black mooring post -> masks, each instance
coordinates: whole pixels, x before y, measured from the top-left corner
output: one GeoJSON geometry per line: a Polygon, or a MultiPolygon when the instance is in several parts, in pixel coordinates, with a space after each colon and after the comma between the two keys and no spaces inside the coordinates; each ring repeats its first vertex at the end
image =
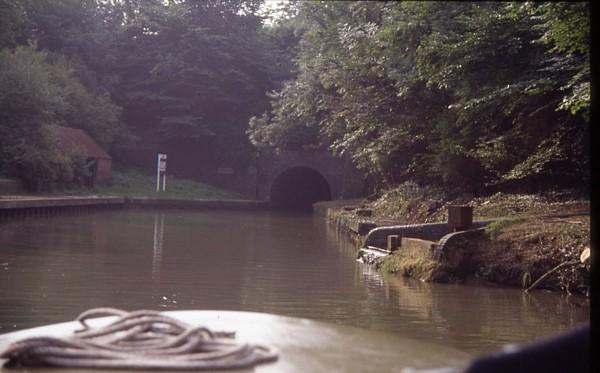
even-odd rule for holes
{"type": "Polygon", "coordinates": [[[473,219],[473,207],[465,205],[453,205],[448,207],[448,220],[447,224],[452,231],[460,231],[469,229],[472,225],[473,219]]]}

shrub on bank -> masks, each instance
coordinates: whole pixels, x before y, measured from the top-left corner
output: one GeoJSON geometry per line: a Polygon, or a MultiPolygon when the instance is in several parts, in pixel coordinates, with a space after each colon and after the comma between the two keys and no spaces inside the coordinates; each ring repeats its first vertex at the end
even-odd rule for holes
{"type": "Polygon", "coordinates": [[[387,273],[392,273],[407,277],[416,278],[425,281],[429,281],[433,280],[434,272],[438,266],[438,263],[431,258],[427,253],[420,257],[409,257],[402,255],[402,251],[397,251],[392,255],[380,258],[376,263],[376,267],[380,270],[387,273]]]}
{"type": "Polygon", "coordinates": [[[13,50],[5,49],[0,50],[0,174],[21,179],[30,191],[37,192],[81,185],[85,172],[85,167],[78,154],[64,154],[59,150],[57,140],[50,130],[53,125],[62,125],[72,127],[85,127],[95,140],[106,147],[111,144],[120,125],[118,118],[120,109],[104,95],[95,95],[74,77],[67,62],[63,60],[52,59],[47,51],[39,51],[33,46],[19,46],[13,50]]]}
{"type": "Polygon", "coordinates": [[[561,193],[535,194],[526,194],[498,193],[487,195],[475,196],[469,193],[454,195],[447,194],[443,189],[429,186],[421,187],[411,182],[406,182],[381,194],[378,198],[369,203],[368,207],[372,209],[375,217],[395,219],[399,224],[416,224],[446,221],[448,206],[453,205],[467,205],[472,206],[475,220],[493,219],[503,217],[513,217],[533,215],[540,215],[573,211],[589,211],[590,207],[589,197],[585,198],[578,195],[576,191],[565,191],[561,193]]]}

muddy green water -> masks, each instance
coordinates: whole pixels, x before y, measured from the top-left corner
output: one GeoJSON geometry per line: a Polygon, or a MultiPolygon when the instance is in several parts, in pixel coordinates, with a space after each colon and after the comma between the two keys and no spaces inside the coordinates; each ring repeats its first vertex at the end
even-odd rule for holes
{"type": "Polygon", "coordinates": [[[207,212],[137,210],[133,209],[26,218],[0,222],[0,334],[46,324],[72,320],[79,312],[92,307],[109,306],[131,310],[137,309],[182,310],[195,309],[253,311],[308,318],[395,333],[422,341],[442,344],[478,354],[493,351],[504,344],[526,342],[551,335],[589,321],[589,304],[585,299],[564,296],[542,291],[524,294],[518,289],[492,288],[427,283],[394,277],[383,277],[374,270],[355,261],[355,246],[328,226],[322,218],[292,213],[211,211],[207,212]]]}

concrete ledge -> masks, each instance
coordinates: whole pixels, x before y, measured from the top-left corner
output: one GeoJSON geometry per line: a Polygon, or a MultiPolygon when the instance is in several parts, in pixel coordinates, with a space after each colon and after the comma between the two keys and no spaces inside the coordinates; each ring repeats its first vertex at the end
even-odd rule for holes
{"type": "MultiPolygon", "coordinates": [[[[387,245],[387,236],[392,235],[396,235],[404,237],[416,238],[431,241],[437,241],[446,235],[453,232],[446,222],[441,223],[433,223],[391,226],[384,226],[375,228],[370,231],[365,238],[364,242],[364,246],[377,246],[382,247],[387,245]]],[[[483,227],[494,220],[486,220],[484,221],[477,221],[473,222],[471,229],[483,227]]]]}
{"type": "Polygon", "coordinates": [[[349,229],[358,234],[361,236],[365,236],[366,235],[372,230],[377,227],[377,224],[371,221],[363,220],[353,220],[355,221],[351,221],[349,225],[349,229]]]}
{"type": "Polygon", "coordinates": [[[433,241],[425,240],[416,238],[402,237],[399,249],[405,257],[414,258],[423,257],[423,254],[431,255],[431,253],[436,249],[437,243],[433,241]]]}
{"type": "Polygon", "coordinates": [[[0,198],[0,211],[8,211],[26,209],[79,207],[90,206],[121,206],[144,207],[178,208],[195,209],[265,209],[270,207],[268,201],[244,200],[215,200],[193,199],[166,199],[147,197],[103,197],[89,196],[87,197],[22,197],[0,198]]]}
{"type": "Polygon", "coordinates": [[[148,197],[127,197],[125,200],[126,205],[132,206],[147,207],[185,208],[188,209],[265,209],[271,207],[267,201],[247,200],[216,200],[194,199],[167,199],[148,197]]]}
{"type": "Polygon", "coordinates": [[[467,238],[472,239],[480,236],[484,233],[485,227],[481,227],[463,231],[453,232],[446,235],[440,240],[438,244],[433,253],[433,258],[436,260],[441,261],[443,258],[445,252],[451,247],[456,244],[457,241],[462,238],[467,238]]]}
{"type": "Polygon", "coordinates": [[[10,210],[36,208],[55,208],[66,207],[110,205],[123,205],[125,202],[125,198],[121,197],[28,197],[26,198],[20,198],[0,199],[0,210],[10,210]]]}
{"type": "Polygon", "coordinates": [[[364,239],[364,246],[377,246],[382,247],[387,244],[387,235],[397,235],[403,237],[407,237],[416,238],[433,241],[437,241],[446,234],[450,233],[450,229],[445,221],[444,223],[433,223],[423,224],[403,225],[378,227],[371,230],[364,239]]]}

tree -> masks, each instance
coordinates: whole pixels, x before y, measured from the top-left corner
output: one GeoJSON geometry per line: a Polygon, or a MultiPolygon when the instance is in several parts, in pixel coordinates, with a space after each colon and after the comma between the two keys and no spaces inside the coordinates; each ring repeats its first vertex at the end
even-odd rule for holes
{"type": "Polygon", "coordinates": [[[402,22],[389,15],[393,5],[377,2],[310,2],[301,4],[299,14],[306,30],[302,37],[298,59],[299,73],[297,80],[288,83],[280,93],[273,94],[272,111],[251,121],[249,133],[255,145],[286,147],[309,147],[328,146],[334,153],[351,155],[356,165],[378,178],[380,184],[391,185],[411,173],[413,156],[426,146],[423,128],[432,106],[444,105],[444,94],[435,95],[417,80],[408,56],[397,57],[397,49],[393,48],[396,29],[389,21],[402,22]],[[410,83],[401,88],[405,93],[399,92],[399,77],[410,83]]]}
{"type": "Polygon", "coordinates": [[[300,43],[297,78],[287,83],[281,91],[272,93],[272,110],[250,121],[249,136],[257,146],[300,147],[327,145],[333,152],[350,154],[357,165],[376,178],[381,187],[409,180],[477,191],[490,186],[527,185],[552,186],[572,184],[586,175],[589,156],[587,114],[589,103],[589,64],[585,53],[589,38],[588,5],[551,5],[543,3],[345,2],[301,2],[298,15],[305,29],[300,43]]]}
{"type": "Polygon", "coordinates": [[[0,128],[0,173],[20,177],[34,190],[49,189],[66,186],[79,182],[78,176],[83,172],[79,154],[61,154],[50,127],[56,125],[83,128],[101,144],[107,147],[114,142],[118,132],[122,132],[118,107],[111,103],[107,97],[95,95],[89,91],[73,76],[72,71],[64,61],[52,61],[48,53],[38,51],[35,46],[19,46],[13,51],[6,49],[0,51],[0,128]]]}
{"type": "Polygon", "coordinates": [[[31,189],[38,190],[48,188],[58,183],[68,182],[72,175],[68,159],[59,153],[48,126],[58,123],[56,112],[64,107],[59,88],[52,83],[52,69],[45,61],[46,55],[30,47],[18,47],[13,53],[5,49],[0,52],[0,124],[0,173],[22,178],[31,189]]]}
{"type": "Polygon", "coordinates": [[[273,67],[284,64],[283,57],[274,52],[272,37],[263,32],[261,18],[256,14],[258,2],[228,1],[214,1],[206,2],[184,1],[166,3],[157,1],[146,3],[128,2],[125,24],[116,39],[114,52],[119,63],[114,66],[120,81],[114,91],[115,100],[124,108],[124,119],[142,138],[167,144],[191,143],[190,147],[207,147],[205,139],[208,135],[216,149],[228,149],[224,152],[215,150],[212,155],[216,162],[230,165],[249,160],[251,150],[245,131],[249,117],[265,109],[269,103],[263,93],[276,87],[283,71],[273,67]]]}
{"type": "Polygon", "coordinates": [[[559,53],[563,59],[577,56],[577,65],[571,78],[560,90],[567,91],[558,108],[570,110],[573,115],[581,111],[588,122],[589,121],[590,89],[590,2],[557,2],[555,3],[544,3],[536,9],[544,18],[544,34],[541,41],[554,46],[550,51],[559,53]]]}
{"type": "Polygon", "coordinates": [[[131,135],[120,119],[121,108],[113,102],[110,92],[114,87],[116,75],[109,70],[115,58],[110,49],[115,34],[109,29],[119,24],[120,19],[116,4],[91,0],[80,1],[76,0],[38,0],[31,2],[22,1],[16,2],[21,4],[26,15],[29,29],[26,33],[28,38],[34,39],[37,48],[46,51],[46,59],[52,72],[52,81],[59,88],[58,92],[66,106],[57,110],[62,125],[84,129],[101,145],[109,150],[113,145],[129,141],[131,135]]]}
{"type": "MultiPolygon", "coordinates": [[[[523,184],[535,183],[543,179],[545,185],[568,181],[572,183],[586,175],[588,166],[587,145],[587,128],[584,124],[584,117],[555,111],[562,106],[564,88],[578,71],[579,57],[562,55],[540,43],[546,24],[542,24],[537,16],[538,9],[527,4],[523,5],[491,3],[482,5],[474,4],[458,18],[454,27],[446,32],[431,32],[419,46],[417,65],[428,85],[446,89],[452,92],[454,98],[451,107],[457,119],[445,133],[446,138],[458,148],[463,158],[474,160],[485,169],[483,182],[491,184],[519,181],[523,184]],[[557,172],[562,174],[560,179],[556,178],[557,172]]],[[[448,148],[432,148],[446,158],[448,148]]]]}
{"type": "Polygon", "coordinates": [[[11,48],[26,41],[27,32],[26,31],[28,24],[28,19],[26,10],[29,3],[28,1],[21,0],[17,1],[11,0],[0,0],[0,48],[8,47],[11,48]]]}

